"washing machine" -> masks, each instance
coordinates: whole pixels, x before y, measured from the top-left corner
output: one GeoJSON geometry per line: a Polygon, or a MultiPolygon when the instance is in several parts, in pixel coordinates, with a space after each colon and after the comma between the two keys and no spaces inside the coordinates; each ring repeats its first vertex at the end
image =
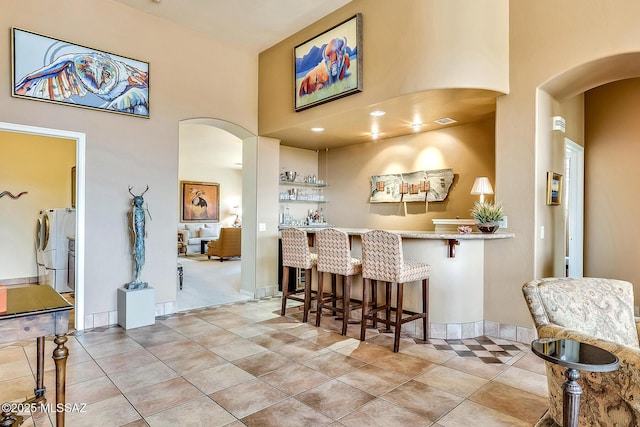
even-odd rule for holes
{"type": "Polygon", "coordinates": [[[38,284],[51,286],[59,292],[69,292],[73,290],[67,284],[69,267],[76,268],[68,265],[68,238],[75,236],[76,218],[76,210],[71,208],[41,209],[38,218],[36,228],[36,258],[38,266],[38,284]]]}

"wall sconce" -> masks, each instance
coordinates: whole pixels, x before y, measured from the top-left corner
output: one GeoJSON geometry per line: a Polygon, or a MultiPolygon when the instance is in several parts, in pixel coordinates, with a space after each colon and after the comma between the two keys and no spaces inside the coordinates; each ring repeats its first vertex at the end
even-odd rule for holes
{"type": "Polygon", "coordinates": [[[494,192],[488,177],[477,177],[474,182],[474,184],[470,194],[475,195],[480,195],[480,202],[484,202],[484,194],[494,194],[494,192]]]}

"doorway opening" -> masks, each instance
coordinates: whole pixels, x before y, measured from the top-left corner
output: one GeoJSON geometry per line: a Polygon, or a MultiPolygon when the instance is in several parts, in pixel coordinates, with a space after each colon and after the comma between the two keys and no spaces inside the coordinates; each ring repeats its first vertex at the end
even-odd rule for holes
{"type": "Polygon", "coordinates": [[[565,192],[566,196],[565,213],[565,231],[566,235],[565,244],[565,273],[566,277],[583,277],[584,207],[584,147],[565,137],[565,192]]]}
{"type": "Polygon", "coordinates": [[[243,182],[242,158],[243,154],[243,139],[250,135],[246,130],[227,122],[213,119],[192,119],[179,122],[179,165],[178,169],[179,187],[179,237],[186,253],[178,253],[178,261],[183,268],[182,287],[178,291],[176,300],[179,312],[194,308],[248,300],[254,296],[242,291],[241,281],[243,261],[242,254],[234,252],[225,252],[231,239],[239,246],[242,238],[243,182]],[[219,206],[216,221],[199,221],[185,217],[185,206],[187,198],[183,193],[187,183],[218,184],[218,201],[206,200],[209,205],[213,202],[219,206]],[[219,258],[217,249],[224,246],[225,256],[219,258]],[[228,227],[236,229],[233,233],[227,232],[228,227]]]}
{"type": "MultiPolygon", "coordinates": [[[[74,326],[76,330],[84,330],[84,298],[85,292],[84,281],[85,273],[84,269],[85,259],[85,169],[86,135],[82,133],[64,130],[54,129],[0,122],[0,131],[17,134],[32,135],[38,137],[64,139],[75,141],[75,177],[71,176],[71,168],[63,173],[69,173],[69,183],[74,182],[75,190],[76,223],[75,228],[75,256],[74,277],[75,281],[74,300],[75,311],[74,316],[74,326]]],[[[26,243],[35,254],[34,233],[24,237],[26,243]]],[[[32,222],[34,230],[38,215],[34,213],[32,222]]],[[[70,201],[72,188],[70,184],[68,192],[70,201]]],[[[26,170],[34,165],[25,165],[26,170]]],[[[36,261],[32,264],[36,270],[36,261]]],[[[49,207],[41,205],[40,209],[49,207]]]]}

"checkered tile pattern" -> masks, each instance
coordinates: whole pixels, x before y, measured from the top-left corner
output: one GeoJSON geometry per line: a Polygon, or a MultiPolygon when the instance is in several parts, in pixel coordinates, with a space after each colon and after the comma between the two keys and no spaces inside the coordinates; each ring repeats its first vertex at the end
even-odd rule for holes
{"type": "Polygon", "coordinates": [[[426,345],[439,351],[444,351],[454,353],[461,357],[477,357],[485,363],[493,363],[497,364],[508,363],[515,356],[528,349],[527,344],[516,343],[491,337],[482,336],[470,339],[443,340],[435,339],[429,339],[426,345]]]}

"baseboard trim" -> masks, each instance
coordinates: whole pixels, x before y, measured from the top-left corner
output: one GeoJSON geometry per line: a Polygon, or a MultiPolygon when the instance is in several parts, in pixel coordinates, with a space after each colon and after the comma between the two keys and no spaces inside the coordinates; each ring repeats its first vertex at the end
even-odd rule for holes
{"type": "MultiPolygon", "coordinates": [[[[469,339],[484,336],[529,344],[538,337],[535,328],[528,328],[485,320],[479,320],[474,322],[460,323],[430,323],[430,338],[451,340],[456,339],[469,339]]],[[[117,325],[117,310],[101,313],[89,314],[85,315],[85,329],[117,325]]],[[[156,304],[155,311],[156,316],[170,315],[177,312],[177,301],[156,304]]],[[[279,294],[277,285],[257,288],[253,298],[258,299],[272,297],[279,294]]],[[[402,328],[403,331],[410,334],[421,335],[422,329],[422,321],[405,323],[402,328]]],[[[252,296],[249,292],[241,290],[241,293],[252,296]]]]}
{"type": "Polygon", "coordinates": [[[14,278],[10,279],[2,279],[0,280],[0,284],[7,285],[29,284],[37,284],[38,282],[38,278],[37,276],[35,277],[14,278]]]}

